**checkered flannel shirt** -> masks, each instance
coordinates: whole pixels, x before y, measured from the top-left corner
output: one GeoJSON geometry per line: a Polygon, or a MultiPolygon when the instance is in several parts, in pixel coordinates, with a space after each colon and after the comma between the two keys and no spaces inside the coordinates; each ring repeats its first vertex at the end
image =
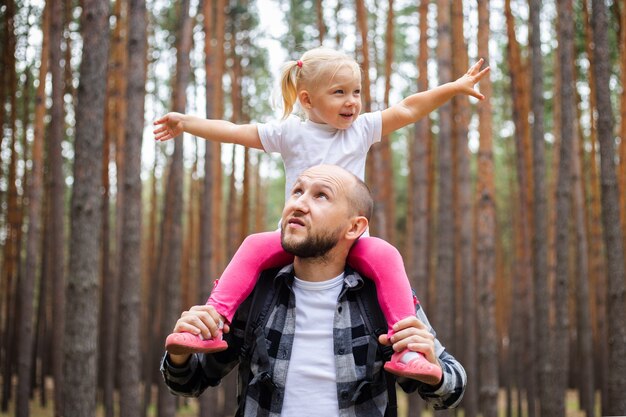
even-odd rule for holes
{"type": "MultiPolygon", "coordinates": [[[[244,355],[244,332],[251,296],[240,306],[233,320],[230,333],[224,335],[230,349],[214,354],[193,354],[185,365],[178,367],[171,364],[166,353],[161,364],[161,372],[170,391],[177,395],[197,397],[209,386],[215,386],[242,360],[249,360],[250,370],[248,381],[239,380],[240,394],[244,383],[248,385],[245,398],[239,398],[238,416],[280,416],[285,392],[286,378],[295,327],[295,297],[291,288],[293,281],[293,265],[281,269],[274,279],[274,286],[288,285],[289,291],[282,292],[267,321],[264,332],[265,346],[244,355]]],[[[347,268],[335,315],[335,333],[334,351],[340,416],[384,416],[388,401],[386,378],[390,377],[383,369],[383,358],[378,350],[368,379],[367,358],[367,347],[371,339],[357,303],[356,294],[363,285],[363,279],[355,272],[347,268]]],[[[463,395],[466,383],[466,375],[463,367],[453,356],[447,353],[439,341],[435,340],[436,353],[443,370],[443,380],[436,388],[410,379],[400,378],[397,382],[404,391],[409,393],[417,390],[423,399],[435,409],[453,408],[458,405],[463,395]]],[[[426,316],[418,303],[416,316],[426,324],[434,334],[426,316]]]]}

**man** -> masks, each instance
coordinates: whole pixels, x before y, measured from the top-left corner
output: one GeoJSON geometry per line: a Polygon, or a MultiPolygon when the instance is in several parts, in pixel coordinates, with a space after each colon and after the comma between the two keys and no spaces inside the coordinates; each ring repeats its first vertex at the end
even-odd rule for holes
{"type": "MultiPolygon", "coordinates": [[[[371,338],[355,296],[360,291],[365,291],[363,278],[346,266],[347,255],[354,242],[366,231],[373,204],[367,186],[352,174],[337,166],[321,165],[307,170],[298,177],[282,214],[282,244],[284,249],[294,255],[294,263],[282,269],[272,278],[276,293],[281,295],[268,314],[268,320],[252,346],[244,342],[246,323],[256,317],[247,317],[250,307],[248,301],[241,305],[230,326],[224,325],[224,331],[229,347],[226,351],[212,354],[165,354],[161,369],[167,385],[175,394],[197,396],[208,386],[216,386],[235,365],[240,364],[240,394],[238,415],[301,416],[384,416],[389,401],[386,380],[392,377],[383,371],[383,358],[380,350],[368,349],[371,338]]],[[[393,344],[394,352],[407,349],[423,353],[430,362],[443,368],[443,377],[438,381],[422,381],[400,378],[396,381],[407,392],[418,390],[421,396],[436,409],[455,407],[462,398],[466,381],[465,370],[437,341],[424,313],[418,306],[417,315],[397,322],[390,342],[384,334],[379,337],[380,344],[393,344]]],[[[174,332],[189,332],[207,337],[217,335],[221,317],[211,305],[194,306],[182,315],[175,326],[174,332]]]]}

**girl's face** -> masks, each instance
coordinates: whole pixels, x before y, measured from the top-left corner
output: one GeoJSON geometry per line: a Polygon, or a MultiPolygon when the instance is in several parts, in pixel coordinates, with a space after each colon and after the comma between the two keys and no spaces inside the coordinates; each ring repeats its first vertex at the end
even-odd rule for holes
{"type": "Polygon", "coordinates": [[[337,129],[345,129],[351,126],[360,113],[362,104],[360,95],[361,89],[361,83],[360,74],[355,74],[352,68],[346,65],[341,67],[327,85],[322,82],[320,88],[315,91],[302,90],[299,95],[299,99],[309,118],[313,122],[323,124],[327,124],[337,129]]]}

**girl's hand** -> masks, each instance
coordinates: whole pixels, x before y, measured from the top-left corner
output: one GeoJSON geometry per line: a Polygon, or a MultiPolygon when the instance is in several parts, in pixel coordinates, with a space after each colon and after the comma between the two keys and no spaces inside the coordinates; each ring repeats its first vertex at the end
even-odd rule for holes
{"type": "Polygon", "coordinates": [[[472,96],[480,100],[485,99],[484,95],[474,89],[474,85],[478,83],[489,71],[491,67],[487,67],[481,70],[480,69],[484,62],[482,58],[477,62],[461,77],[455,81],[460,93],[472,96]]]}
{"type": "Polygon", "coordinates": [[[153,124],[158,127],[154,129],[155,140],[159,141],[163,141],[167,140],[172,139],[180,135],[184,132],[183,125],[183,115],[179,113],[174,112],[170,112],[154,122],[153,124]]]}
{"type": "Polygon", "coordinates": [[[393,326],[394,334],[389,342],[386,334],[379,336],[379,343],[386,345],[392,344],[393,350],[399,352],[405,349],[416,352],[422,353],[430,363],[438,364],[435,349],[435,337],[429,331],[427,326],[415,316],[410,316],[399,321],[393,326]]]}

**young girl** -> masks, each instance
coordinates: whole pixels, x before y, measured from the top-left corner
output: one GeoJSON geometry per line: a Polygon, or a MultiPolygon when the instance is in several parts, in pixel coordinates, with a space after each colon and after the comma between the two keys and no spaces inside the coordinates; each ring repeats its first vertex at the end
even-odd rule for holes
{"type": "MultiPolygon", "coordinates": [[[[286,181],[286,199],[297,176],[307,168],[323,163],[339,165],[363,179],[367,153],[370,147],[387,135],[424,117],[457,94],[467,94],[482,100],[484,96],[474,89],[474,85],[489,71],[489,66],[481,71],[482,59],[470,68],[467,73],[457,80],[408,97],[397,104],[383,111],[361,114],[361,69],[353,58],[332,49],[316,48],[305,53],[300,60],[287,62],[282,70],[281,85],[284,108],[283,119],[265,124],[236,125],[224,120],[209,120],[177,113],[169,113],[155,121],[155,139],[162,141],[177,137],[184,132],[210,140],[238,144],[281,154],[285,165],[286,181]],[[306,115],[305,121],[291,114],[297,102],[306,115]]],[[[351,250],[348,260],[349,265],[376,284],[379,303],[389,325],[388,336],[393,336],[392,326],[398,321],[416,313],[410,286],[401,256],[393,246],[383,240],[373,237],[361,237],[351,250]]],[[[246,238],[227,267],[207,302],[229,323],[239,305],[251,292],[261,271],[289,264],[294,258],[282,250],[279,231],[254,234],[246,238]]],[[[397,375],[420,379],[440,380],[442,372],[440,367],[431,363],[421,354],[406,350],[394,353],[390,361],[385,364],[386,370],[397,375]]],[[[188,333],[173,333],[166,339],[166,349],[172,353],[215,352],[228,347],[219,335],[211,339],[203,340],[202,336],[188,333]]]]}

